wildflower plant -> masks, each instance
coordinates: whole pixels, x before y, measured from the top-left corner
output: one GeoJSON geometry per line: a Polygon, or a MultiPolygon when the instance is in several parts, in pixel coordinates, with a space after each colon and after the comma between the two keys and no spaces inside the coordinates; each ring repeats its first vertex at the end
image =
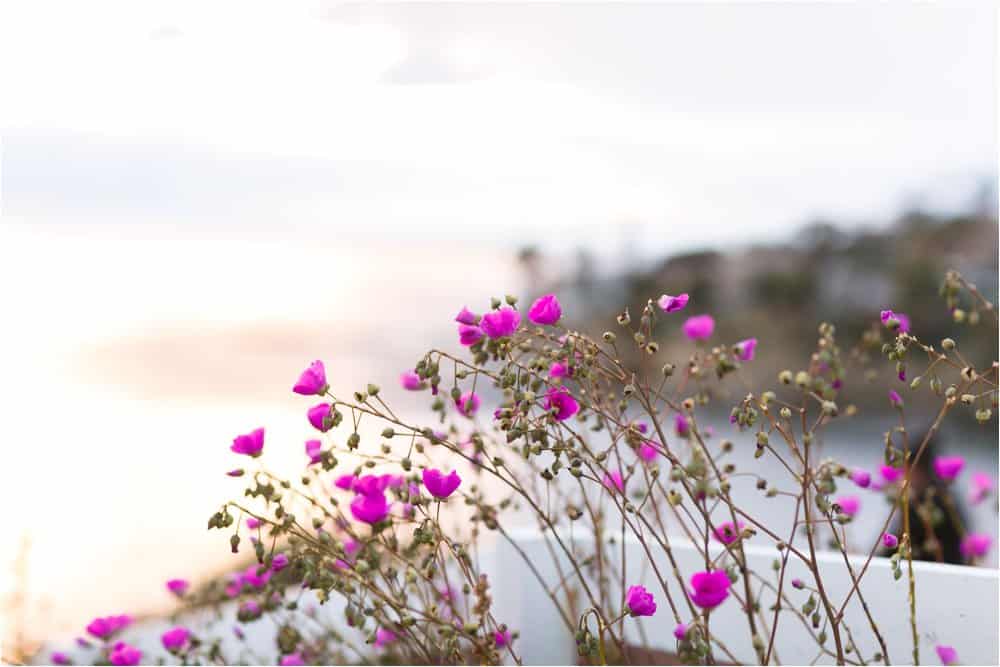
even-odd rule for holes
{"type": "MultiPolygon", "coordinates": [[[[305,406],[304,428],[313,428],[300,480],[281,479],[259,464],[266,449],[263,428],[235,437],[231,450],[254,468],[228,471],[247,479],[244,498],[229,501],[211,516],[207,527],[229,532],[232,552],[251,551],[255,562],[220,588],[191,592],[185,580],[168,581],[167,588],[185,602],[234,600],[246,633],[266,615],[278,625],[276,663],[323,664],[377,653],[423,664],[521,662],[517,638],[538,629],[509,627],[493,608],[490,574],[481,569],[479,554],[488,534],[509,542],[575,639],[581,656],[594,663],[630,661],[624,625],[655,615],[672,630],[678,654],[686,663],[741,662],[714,633],[713,611],[723,605],[738,606],[760,664],[772,664],[777,632],[797,632],[827,663],[891,663],[885,640],[859,585],[878,553],[889,554],[897,580],[906,569],[913,637],[913,660],[919,661],[909,506],[927,501],[911,492],[911,470],[948,414],[969,411],[980,424],[990,421],[997,403],[997,363],[974,365],[950,338],[937,344],[918,338],[920,325],[889,309],[873,314],[872,327],[848,353],[842,352],[833,324],[820,324],[815,350],[802,368],[785,370],[760,390],[747,386],[743,368],[753,362],[758,340],[714,341],[715,319],[705,313],[686,318],[689,297],[664,295],[648,302],[637,321],[623,311],[614,326],[596,337],[561,326],[564,312],[555,294],[541,297],[522,314],[516,298],[495,299],[482,315],[465,308],[455,317],[460,353],[432,348],[401,374],[399,392],[424,392],[432,419],[415,420],[392,408],[386,391],[374,384],[346,393],[319,360],[304,369],[293,390],[321,403],[305,406]],[[822,453],[822,436],[829,425],[858,412],[842,400],[852,370],[872,368],[882,356],[914,391],[929,391],[940,400],[929,433],[920,441],[910,440],[904,399],[894,388],[889,402],[897,416],[871,469],[848,468],[822,453]],[[510,533],[514,524],[533,521],[553,558],[569,564],[557,586],[544,579],[510,533]],[[889,501],[882,528],[867,544],[850,543],[846,530],[858,512],[880,510],[859,495],[877,487],[889,501]],[[791,525],[767,525],[741,500],[746,478],[764,499],[783,498],[794,508],[791,525]],[[320,603],[339,596],[350,633],[323,626],[299,605],[306,591],[320,603]],[[816,556],[826,547],[840,552],[853,584],[845,592],[827,589],[816,556]],[[744,544],[775,548],[774,569],[752,570],[744,544]],[[660,359],[659,339],[686,336],[690,352],[684,359],[660,359]],[[732,430],[718,443],[706,423],[710,409],[726,408],[732,430]],[[704,561],[696,571],[681,571],[673,546],[691,544],[704,561]],[[655,360],[655,375],[622,362],[626,345],[655,360]],[[868,627],[848,627],[843,611],[853,600],[863,605],[868,627]],[[621,563],[625,537],[637,542],[646,563],[621,563]],[[651,568],[657,583],[650,591],[629,578],[642,567],[651,568]],[[736,447],[752,451],[756,468],[740,469],[732,459],[736,447]],[[853,639],[866,632],[880,650],[864,656],[853,639]],[[791,559],[805,566],[806,578],[785,576],[791,559]],[[889,532],[897,511],[904,520],[900,535],[889,532]],[[865,557],[861,568],[846,557],[851,553],[865,557]]],[[[949,273],[941,290],[955,322],[997,321],[995,307],[957,273],[949,273]]],[[[977,471],[965,485],[961,458],[944,455],[933,464],[947,491],[981,502],[993,493],[994,479],[977,471]]],[[[191,629],[176,626],[163,636],[164,647],[187,662],[219,660],[219,645],[191,629]]],[[[113,643],[117,622],[98,618],[91,633],[107,643],[106,656],[127,665],[136,654],[113,643]]],[[[972,564],[991,549],[988,536],[964,535],[963,551],[972,564]]],[[[941,661],[957,661],[957,649],[937,647],[941,661]]]]}

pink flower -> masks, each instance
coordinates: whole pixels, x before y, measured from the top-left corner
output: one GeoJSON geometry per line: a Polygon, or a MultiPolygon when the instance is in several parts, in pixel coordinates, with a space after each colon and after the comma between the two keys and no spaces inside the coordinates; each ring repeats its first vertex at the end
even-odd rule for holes
{"type": "Polygon", "coordinates": [[[894,407],[901,407],[903,403],[902,399],[898,392],[894,390],[889,390],[888,394],[890,402],[894,407]]]}
{"type": "Polygon", "coordinates": [[[247,528],[251,530],[255,530],[259,528],[261,524],[261,521],[253,517],[248,517],[246,520],[246,524],[247,528]]]}
{"type": "Polygon", "coordinates": [[[483,330],[479,326],[471,325],[461,324],[458,326],[459,338],[460,344],[467,347],[478,343],[484,336],[483,330]]]}
{"type": "Polygon", "coordinates": [[[53,664],[60,665],[70,665],[71,661],[68,655],[63,652],[56,651],[51,654],[51,660],[53,664]]]}
{"type": "Polygon", "coordinates": [[[235,453],[250,456],[256,458],[261,454],[264,444],[264,438],[265,432],[264,428],[258,428],[250,433],[238,436],[234,439],[230,449],[235,453]]]}
{"type": "Polygon", "coordinates": [[[687,633],[687,627],[684,623],[680,623],[674,628],[673,633],[674,637],[678,640],[683,640],[687,633]]]}
{"type": "Polygon", "coordinates": [[[553,378],[561,378],[567,376],[569,373],[570,375],[568,367],[564,364],[560,362],[553,362],[550,368],[549,372],[549,376],[553,378]]]}
{"type": "Polygon", "coordinates": [[[683,293],[675,297],[664,293],[659,299],[657,303],[662,310],[667,313],[676,312],[685,308],[689,300],[689,296],[687,293],[683,293]]]}
{"type": "Polygon", "coordinates": [[[109,657],[112,665],[121,666],[129,666],[138,665],[142,657],[142,653],[139,649],[124,642],[118,642],[113,647],[109,657]]]}
{"type": "Polygon", "coordinates": [[[478,316],[466,307],[463,307],[462,309],[454,319],[458,323],[471,326],[477,324],[478,316]]]}
{"type": "Polygon", "coordinates": [[[656,460],[656,459],[660,454],[660,449],[650,441],[645,441],[640,446],[638,450],[638,455],[643,461],[648,463],[656,460]]]}
{"type": "Polygon", "coordinates": [[[283,553],[278,553],[273,557],[271,567],[271,572],[279,572],[287,567],[289,563],[289,559],[287,555],[283,553]]]}
{"type": "Polygon", "coordinates": [[[743,522],[738,522],[735,528],[731,520],[721,524],[715,528],[714,533],[715,538],[720,542],[727,545],[736,541],[740,536],[745,525],[743,522]]]}
{"type": "Polygon", "coordinates": [[[626,606],[631,616],[651,616],[655,614],[657,607],[653,597],[643,586],[631,586],[626,593],[626,606]]]}
{"type": "Polygon", "coordinates": [[[622,475],[619,471],[612,471],[606,474],[605,475],[601,483],[610,491],[616,490],[619,492],[624,492],[624,483],[622,475]]]}
{"type": "Polygon", "coordinates": [[[346,474],[338,477],[334,482],[334,486],[343,490],[351,490],[353,487],[357,479],[355,475],[351,474],[346,474]]]}
{"type": "Polygon", "coordinates": [[[689,339],[696,340],[706,340],[713,335],[715,323],[711,315],[699,315],[688,318],[685,322],[682,327],[684,333],[689,339]]]}
{"type": "Polygon", "coordinates": [[[306,665],[300,652],[296,651],[297,652],[290,653],[282,657],[279,664],[283,667],[299,666],[306,665]]]}
{"type": "Polygon", "coordinates": [[[881,321],[884,325],[889,326],[889,320],[895,320],[898,324],[898,330],[905,333],[910,331],[910,321],[907,315],[900,313],[895,313],[891,310],[882,310],[880,314],[881,321]]]}
{"type": "Polygon", "coordinates": [[[689,433],[689,424],[686,418],[681,413],[676,413],[675,418],[675,431],[679,437],[686,437],[689,433]]]}
{"type": "Polygon", "coordinates": [[[481,398],[475,393],[470,391],[460,396],[460,397],[456,402],[456,406],[459,412],[464,416],[470,418],[477,412],[481,404],[481,398]]]}
{"type": "Polygon", "coordinates": [[[981,472],[976,472],[971,475],[969,498],[969,502],[974,505],[983,501],[992,490],[993,486],[992,479],[987,473],[981,472]]]}
{"type": "Polygon", "coordinates": [[[376,637],[373,645],[378,648],[382,648],[396,641],[398,637],[397,637],[396,633],[388,629],[380,627],[376,631],[376,637]]]}
{"type": "Polygon", "coordinates": [[[724,570],[696,572],[690,579],[692,590],[690,597],[694,604],[704,609],[711,609],[721,604],[729,595],[730,580],[724,570]]]}
{"type": "Polygon", "coordinates": [[[403,388],[410,391],[416,391],[421,390],[424,386],[419,376],[413,371],[408,371],[400,374],[400,383],[403,388]]]}
{"type": "Polygon", "coordinates": [[[319,440],[313,439],[305,442],[305,450],[306,456],[308,456],[310,460],[310,464],[314,464],[319,463],[322,459],[322,442],[319,440]]]}
{"type": "Polygon", "coordinates": [[[424,485],[431,495],[438,499],[446,499],[460,486],[461,480],[457,472],[453,470],[447,475],[436,469],[424,469],[422,475],[424,485]]]}
{"type": "Polygon", "coordinates": [[[360,494],[355,497],[350,506],[351,512],[355,519],[370,524],[375,524],[385,519],[389,512],[389,505],[383,493],[376,494],[360,494]]]}
{"type": "Polygon", "coordinates": [[[558,322],[562,314],[561,306],[558,300],[554,294],[548,294],[537,299],[530,308],[528,314],[528,318],[532,323],[540,325],[552,325],[558,322]]]}
{"type": "Polygon", "coordinates": [[[937,456],[933,462],[933,467],[936,474],[941,480],[949,482],[954,480],[962,470],[965,464],[964,458],[960,456],[937,456]]]}
{"type": "Polygon", "coordinates": [[[236,469],[233,469],[226,472],[226,475],[232,477],[240,477],[244,475],[244,471],[241,467],[236,469]]]}
{"type": "Polygon", "coordinates": [[[237,611],[237,619],[241,622],[247,622],[260,618],[262,611],[260,605],[254,600],[246,600],[240,604],[237,611]]]}
{"type": "Polygon", "coordinates": [[[494,634],[495,642],[495,647],[499,649],[510,645],[512,637],[510,630],[496,630],[494,634]]]}
{"type": "Polygon", "coordinates": [[[737,354],[738,358],[742,361],[749,361],[753,360],[755,353],[755,349],[758,342],[756,338],[751,338],[742,341],[736,344],[737,354]]]}
{"type": "Polygon", "coordinates": [[[939,645],[941,644],[935,646],[935,650],[943,665],[953,665],[957,663],[958,659],[957,651],[952,647],[948,645],[939,645]]]}
{"type": "Polygon", "coordinates": [[[293,392],[303,395],[317,395],[325,393],[329,387],[327,383],[324,366],[322,361],[316,360],[305,370],[301,374],[297,382],[293,388],[293,392]]]}
{"type": "Polygon", "coordinates": [[[310,423],[313,427],[322,432],[329,431],[333,426],[331,414],[331,405],[327,403],[320,403],[310,408],[307,412],[307,416],[310,423]]]}
{"type": "Polygon", "coordinates": [[[840,496],[834,501],[840,508],[842,513],[848,516],[853,517],[859,512],[861,505],[859,498],[856,496],[840,496]]]}
{"type": "Polygon", "coordinates": [[[97,638],[106,640],[119,631],[130,625],[132,621],[131,617],[127,615],[115,615],[111,616],[94,618],[86,627],[88,633],[97,638]]]}
{"type": "Polygon", "coordinates": [[[964,557],[971,559],[975,557],[980,558],[986,556],[990,549],[992,541],[991,537],[984,533],[969,533],[962,541],[960,545],[960,550],[964,557]]]}
{"type": "Polygon", "coordinates": [[[166,589],[178,597],[183,597],[191,586],[188,580],[177,578],[175,579],[171,579],[166,582],[166,589]]]}
{"type": "Polygon", "coordinates": [[[165,632],[161,636],[161,640],[162,644],[167,651],[173,653],[182,649],[187,645],[190,639],[190,632],[186,627],[179,626],[165,632]]]}
{"type": "Polygon", "coordinates": [[[355,480],[352,487],[355,492],[364,495],[374,495],[383,494],[388,487],[391,480],[392,475],[365,475],[355,480]]]}
{"type": "Polygon", "coordinates": [[[545,410],[548,411],[555,409],[555,419],[563,421],[575,415],[579,410],[580,406],[570,393],[565,387],[552,387],[547,391],[543,405],[545,410]]]}
{"type": "Polygon", "coordinates": [[[868,488],[871,483],[871,476],[868,471],[861,469],[854,469],[850,474],[850,478],[859,488],[868,488]]]}
{"type": "Polygon", "coordinates": [[[884,533],[882,539],[883,544],[886,548],[891,549],[895,549],[898,545],[898,538],[894,534],[890,533],[884,533]]]}
{"type": "Polygon", "coordinates": [[[482,315],[481,326],[483,332],[492,339],[504,338],[513,334],[517,329],[520,323],[521,317],[518,311],[510,307],[504,307],[482,315]]]}
{"type": "Polygon", "coordinates": [[[903,469],[897,468],[887,465],[882,465],[879,470],[881,477],[888,483],[893,483],[901,479],[904,473],[903,469]]]}

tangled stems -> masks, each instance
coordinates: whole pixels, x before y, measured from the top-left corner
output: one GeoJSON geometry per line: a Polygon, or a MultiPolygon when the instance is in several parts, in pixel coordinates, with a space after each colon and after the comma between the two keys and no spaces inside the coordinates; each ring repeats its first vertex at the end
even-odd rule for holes
{"type": "MultiPolygon", "coordinates": [[[[777,390],[754,391],[744,368],[753,361],[756,338],[729,345],[709,345],[715,321],[705,315],[689,319],[681,328],[694,344],[684,363],[665,362],[660,372],[623,361],[623,344],[633,345],[643,359],[656,360],[687,297],[660,298],[672,308],[661,314],[650,300],[634,327],[626,310],[617,319],[622,335],[609,330],[596,339],[558,326],[562,308],[550,294],[527,311],[534,326],[522,326],[515,299],[498,300],[481,316],[464,309],[457,319],[471,359],[432,348],[404,376],[404,389],[429,392],[440,430],[406,417],[373,384],[345,399],[332,392],[319,361],[304,372],[294,391],[327,401],[310,409],[309,420],[325,440],[306,444],[311,463],[299,486],[260,469],[251,476],[247,502],[231,502],[213,516],[209,527],[226,528],[234,522],[229,509],[270,529],[269,548],[259,527],[253,549],[262,568],[281,555],[289,560],[287,580],[314,592],[321,601],[335,593],[347,600],[347,623],[364,630],[375,644],[391,634],[397,648],[422,661],[495,663],[506,653],[520,663],[516,642],[494,610],[486,576],[475,561],[482,530],[495,531],[512,546],[558,612],[561,624],[576,635],[579,654],[605,665],[610,654],[630,660],[624,624],[657,611],[648,590],[632,601],[635,574],[648,566],[656,580],[655,594],[678,627],[676,651],[688,663],[740,662],[711,626],[712,610],[721,604],[739,604],[759,664],[778,662],[776,633],[798,631],[798,625],[780,622],[789,612],[799,619],[805,638],[817,644],[817,655],[844,664],[867,664],[844,614],[855,593],[884,662],[890,664],[886,643],[860,586],[879,545],[877,540],[859,571],[852,566],[846,531],[854,510],[835,493],[849,481],[847,468],[822,455],[821,435],[830,424],[857,411],[836,405],[848,371],[830,324],[820,326],[816,349],[803,370],[781,372],[777,390]],[[761,470],[741,469],[727,458],[739,444],[712,441],[706,411],[712,403],[729,405],[733,435],[791,483],[768,481],[761,470]],[[733,482],[755,478],[762,497],[795,499],[789,529],[763,523],[751,512],[733,482]],[[514,512],[525,512],[537,525],[557,578],[551,582],[509,531],[514,512]],[[824,580],[819,566],[822,535],[831,537],[852,584],[843,599],[824,580]],[[752,568],[744,544],[756,540],[777,547],[774,583],[752,568]],[[682,572],[672,544],[686,541],[700,558],[702,572],[682,572]],[[785,577],[790,560],[799,560],[811,575],[810,584],[785,577]],[[325,474],[348,466],[347,460],[358,464],[333,487],[325,474]],[[383,428],[381,445],[362,433],[373,421],[383,428]],[[472,470],[474,481],[459,479],[458,466],[472,470]],[[467,519],[448,529],[441,518],[467,519]],[[638,551],[627,551],[625,540],[634,538],[638,551]],[[596,637],[587,627],[591,616],[597,624],[596,637]],[[460,585],[464,602],[450,591],[460,585]],[[762,605],[773,596],[770,616],[762,605]],[[795,539],[803,526],[806,545],[795,539]]],[[[924,374],[943,401],[930,433],[912,452],[899,403],[902,452],[886,437],[885,463],[902,464],[902,476],[883,533],[898,509],[904,512],[903,534],[893,564],[906,557],[915,662],[919,658],[910,516],[912,471],[944,417],[957,405],[976,405],[979,422],[992,416],[987,404],[996,401],[996,365],[981,373],[948,340],[939,352],[899,326],[900,318],[885,310],[881,327],[868,332],[851,359],[863,362],[877,346],[902,376],[911,356],[927,356],[924,374]],[[945,390],[942,375],[958,376],[945,390]]],[[[234,452],[257,457],[263,446],[263,430],[234,441],[234,452]]],[[[969,285],[950,273],[943,291],[951,304],[969,285]]],[[[289,641],[287,646],[319,660],[325,648],[289,641]]],[[[995,312],[991,304],[975,292],[970,312],[995,312]]],[[[239,529],[230,542],[235,551],[240,545],[239,529]]]]}

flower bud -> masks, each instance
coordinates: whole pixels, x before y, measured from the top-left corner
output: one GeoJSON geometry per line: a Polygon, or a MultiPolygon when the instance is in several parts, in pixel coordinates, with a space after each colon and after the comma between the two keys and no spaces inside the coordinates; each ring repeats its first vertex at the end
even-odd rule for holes
{"type": "Polygon", "coordinates": [[[950,338],[946,338],[942,340],[941,345],[944,350],[949,351],[955,349],[956,345],[955,341],[950,338]]]}
{"type": "Polygon", "coordinates": [[[784,370],[779,373],[778,379],[781,383],[787,385],[791,384],[793,378],[791,370],[784,370]]]}
{"type": "Polygon", "coordinates": [[[671,377],[674,372],[675,368],[674,364],[670,363],[666,363],[662,368],[663,377],[667,378],[671,377]]]}
{"type": "Polygon", "coordinates": [[[608,343],[614,343],[616,339],[616,335],[610,331],[605,331],[602,336],[603,340],[608,343]]]}

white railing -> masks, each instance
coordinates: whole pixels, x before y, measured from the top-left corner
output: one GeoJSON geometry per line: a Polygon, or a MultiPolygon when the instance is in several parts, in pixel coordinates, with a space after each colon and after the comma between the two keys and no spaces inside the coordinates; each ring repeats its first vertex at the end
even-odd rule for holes
{"type": "MultiPolygon", "coordinates": [[[[1000,578],[996,569],[915,562],[916,604],[921,664],[940,664],[933,647],[939,643],[955,646],[962,664],[998,664],[998,601],[1000,597],[1000,578]]],[[[498,546],[490,575],[496,618],[521,631],[516,647],[525,664],[576,664],[576,646],[556,608],[514,547],[503,541],[498,546]]],[[[874,558],[859,587],[884,638],[892,664],[912,664],[912,639],[909,616],[907,576],[894,581],[888,559],[874,558]]],[[[640,545],[631,537],[625,543],[625,557],[630,569],[628,584],[642,584],[657,597],[658,612],[653,618],[625,619],[625,636],[630,642],[641,643],[637,625],[642,623],[651,648],[675,653],[677,645],[672,633],[675,623],[655,575],[648,566],[639,571],[639,564],[648,561],[640,545]]],[[[711,613],[711,630],[741,662],[756,663],[745,615],[732,597],[711,613]]],[[[798,618],[782,611],[775,643],[776,657],[784,664],[811,664],[819,652],[798,618]]],[[[559,583],[559,575],[552,554],[538,531],[525,528],[511,535],[551,589],[559,583]]],[[[840,552],[817,555],[825,590],[832,601],[844,601],[853,584],[840,552]]],[[[844,610],[844,617],[863,656],[869,658],[880,649],[856,594],[844,610]]],[[[704,569],[704,559],[691,544],[672,544],[679,569],[686,575],[704,569]]],[[[744,546],[750,568],[761,573],[772,573],[772,563],[779,554],[775,549],[749,545],[744,546]]],[[[809,594],[787,585],[796,576],[811,584],[809,571],[793,556],[787,565],[786,589],[789,600],[801,606],[809,594]]],[[[669,577],[666,584],[676,601],[683,595],[664,555],[660,571],[669,577]]],[[[773,615],[766,611],[775,598],[765,593],[762,605],[769,626],[773,615]]],[[[851,566],[857,573],[864,564],[864,557],[851,557],[851,566]]],[[[586,540],[576,539],[576,545],[587,552],[586,540]]],[[[567,560],[558,565],[567,572],[567,560]]],[[[819,663],[831,663],[826,656],[819,663]]]]}

